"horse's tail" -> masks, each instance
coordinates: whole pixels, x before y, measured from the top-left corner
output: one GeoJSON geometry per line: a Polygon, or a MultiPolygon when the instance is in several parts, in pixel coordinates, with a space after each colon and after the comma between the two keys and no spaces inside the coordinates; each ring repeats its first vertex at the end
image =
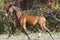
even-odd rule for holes
{"type": "Polygon", "coordinates": [[[60,18],[59,20],[55,15],[52,14],[54,13],[49,13],[51,14],[47,14],[43,16],[47,19],[51,18],[49,19],[51,19],[55,21],[60,22],[60,18]]]}

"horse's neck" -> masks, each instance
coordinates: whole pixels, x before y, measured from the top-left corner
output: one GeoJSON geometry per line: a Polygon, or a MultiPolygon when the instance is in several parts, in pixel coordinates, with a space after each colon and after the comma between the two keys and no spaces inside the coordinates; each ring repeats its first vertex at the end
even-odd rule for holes
{"type": "Polygon", "coordinates": [[[12,5],[13,8],[16,12],[21,10],[20,9],[20,8],[13,6],[12,5]]]}
{"type": "Polygon", "coordinates": [[[16,11],[14,11],[14,15],[17,20],[17,16],[16,11]]]}
{"type": "Polygon", "coordinates": [[[15,15],[18,19],[19,18],[23,15],[23,12],[18,9],[20,8],[14,7],[13,8],[15,11],[15,15]]]}
{"type": "Polygon", "coordinates": [[[21,12],[17,10],[15,10],[15,15],[18,20],[22,15],[22,12],[21,12]]]}

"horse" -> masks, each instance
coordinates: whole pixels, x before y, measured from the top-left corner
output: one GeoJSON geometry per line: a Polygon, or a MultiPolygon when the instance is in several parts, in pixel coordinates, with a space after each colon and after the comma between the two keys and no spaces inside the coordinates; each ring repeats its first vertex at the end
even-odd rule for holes
{"type": "MultiPolygon", "coordinates": [[[[32,27],[36,25],[39,25],[39,37],[41,33],[40,34],[40,29],[44,30],[45,29],[49,34],[53,40],[54,40],[49,30],[46,26],[46,18],[43,16],[35,16],[29,15],[25,13],[23,15],[23,12],[19,10],[18,9],[18,8],[14,6],[10,6],[9,11],[8,9],[9,15],[11,13],[13,13],[14,14],[16,18],[16,22],[18,23],[19,27],[17,28],[20,28],[21,27],[28,38],[28,40],[30,40],[30,38],[27,32],[26,25],[28,24],[32,27]]],[[[8,13],[6,13],[7,14],[8,16],[8,13]]]]}

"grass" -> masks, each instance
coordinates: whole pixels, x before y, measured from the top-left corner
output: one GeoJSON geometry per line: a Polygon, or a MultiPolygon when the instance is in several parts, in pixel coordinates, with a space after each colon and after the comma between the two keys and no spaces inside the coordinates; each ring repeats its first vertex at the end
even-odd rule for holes
{"type": "Polygon", "coordinates": [[[4,0],[0,0],[0,10],[3,10],[4,4],[4,0]]]}

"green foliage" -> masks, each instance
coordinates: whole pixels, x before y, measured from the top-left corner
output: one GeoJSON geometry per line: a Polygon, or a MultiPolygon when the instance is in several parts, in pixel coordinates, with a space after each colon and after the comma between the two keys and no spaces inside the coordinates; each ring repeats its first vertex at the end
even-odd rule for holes
{"type": "Polygon", "coordinates": [[[0,34],[7,33],[10,29],[10,27],[14,27],[14,24],[10,21],[12,20],[8,20],[4,15],[4,13],[0,13],[0,34]]]}
{"type": "Polygon", "coordinates": [[[0,34],[1,34],[5,31],[4,28],[5,28],[4,25],[4,19],[3,15],[0,14],[0,34]]]}
{"type": "Polygon", "coordinates": [[[4,4],[4,0],[0,0],[0,10],[3,10],[4,4]]]}

